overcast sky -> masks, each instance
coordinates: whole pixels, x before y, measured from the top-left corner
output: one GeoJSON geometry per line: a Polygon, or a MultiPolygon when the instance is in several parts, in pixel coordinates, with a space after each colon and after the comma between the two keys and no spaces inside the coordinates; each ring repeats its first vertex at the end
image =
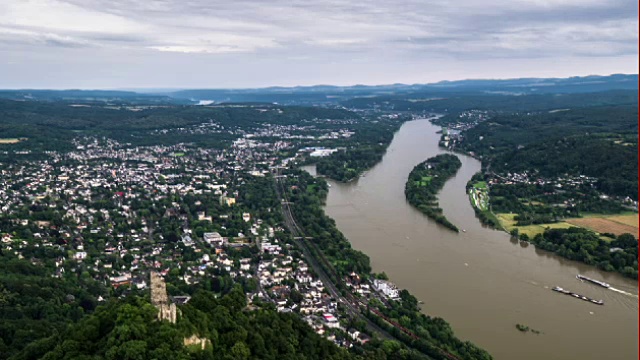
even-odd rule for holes
{"type": "Polygon", "coordinates": [[[559,77],[582,75],[638,72],[638,4],[636,0],[372,0],[227,0],[0,0],[0,88],[188,88],[257,87],[276,85],[419,83],[470,78],[559,77]]]}

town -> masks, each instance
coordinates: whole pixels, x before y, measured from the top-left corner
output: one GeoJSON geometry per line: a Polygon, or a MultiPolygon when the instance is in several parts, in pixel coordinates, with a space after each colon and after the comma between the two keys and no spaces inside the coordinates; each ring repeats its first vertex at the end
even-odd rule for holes
{"type": "MultiPolygon", "coordinates": [[[[363,344],[371,339],[371,335],[351,327],[353,321],[338,298],[332,296],[284,227],[278,197],[263,198],[264,189],[272,186],[272,176],[278,168],[310,158],[328,156],[339,149],[322,147],[323,140],[336,145],[336,140],[347,139],[355,133],[349,121],[325,121],[335,129],[325,131],[313,125],[264,125],[251,131],[246,129],[227,129],[211,120],[197,126],[151,131],[150,135],[183,134],[211,134],[223,132],[236,137],[229,146],[217,149],[203,148],[187,143],[168,145],[135,146],[106,137],[79,136],[72,140],[75,150],[67,152],[47,151],[44,160],[27,160],[1,164],[0,197],[1,209],[0,250],[12,252],[34,264],[52,268],[51,276],[91,278],[102,284],[98,301],[148,292],[155,275],[165,282],[171,303],[182,304],[189,302],[191,290],[196,284],[216,293],[224,293],[238,283],[243,287],[249,304],[271,304],[280,312],[297,313],[319,334],[341,346],[349,347],[356,343],[363,344]]],[[[353,294],[363,301],[399,301],[399,290],[390,282],[378,279],[362,280],[358,274],[352,273],[344,279],[353,294]]]]}

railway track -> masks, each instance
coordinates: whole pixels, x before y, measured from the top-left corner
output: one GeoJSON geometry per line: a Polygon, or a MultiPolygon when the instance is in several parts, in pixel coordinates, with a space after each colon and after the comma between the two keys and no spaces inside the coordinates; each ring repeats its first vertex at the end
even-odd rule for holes
{"type": "MultiPolygon", "coordinates": [[[[339,276],[333,267],[316,244],[311,241],[307,242],[306,239],[312,239],[307,237],[301,227],[296,222],[290,207],[291,203],[286,197],[286,190],[282,181],[283,178],[280,173],[280,169],[278,169],[276,179],[276,190],[281,200],[282,213],[284,218],[285,225],[289,231],[293,236],[295,244],[301,249],[308,263],[314,270],[331,296],[336,299],[344,305],[350,317],[359,319],[363,321],[370,332],[379,336],[383,339],[401,341],[392,335],[363,314],[363,311],[370,311],[414,340],[420,339],[417,335],[386,316],[376,309],[372,309],[366,304],[352,294],[340,280],[339,276]],[[327,269],[336,280],[335,283],[324,269],[327,269]],[[346,296],[339,291],[338,286],[346,290],[346,296]],[[314,248],[317,256],[311,251],[310,246],[314,248]]],[[[450,360],[462,360],[449,352],[442,349],[438,348],[442,356],[450,360]]],[[[428,358],[431,357],[416,349],[418,351],[428,358]]]]}
{"type": "MultiPolygon", "coordinates": [[[[378,334],[381,338],[390,340],[395,338],[383,329],[362,314],[360,308],[362,303],[360,301],[354,302],[354,297],[349,292],[349,298],[345,297],[325,271],[324,267],[319,263],[318,259],[312,252],[308,245],[304,240],[305,234],[296,222],[291,211],[290,205],[285,196],[286,192],[280,178],[278,178],[277,185],[277,191],[282,200],[282,211],[287,229],[291,232],[294,237],[294,242],[302,251],[306,259],[325,287],[331,296],[344,305],[347,312],[352,318],[358,318],[364,321],[369,331],[373,333],[378,334]]],[[[334,278],[340,279],[332,268],[334,278]]],[[[326,259],[323,259],[326,265],[326,259]]],[[[327,269],[332,269],[328,266],[327,269]]],[[[316,251],[320,250],[316,248],[316,251]]]]}

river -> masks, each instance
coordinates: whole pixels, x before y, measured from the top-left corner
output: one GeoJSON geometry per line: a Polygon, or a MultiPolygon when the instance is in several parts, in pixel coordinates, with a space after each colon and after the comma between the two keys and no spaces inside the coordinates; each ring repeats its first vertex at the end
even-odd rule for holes
{"type": "Polygon", "coordinates": [[[439,203],[448,219],[466,232],[457,234],[437,224],[410,206],[404,198],[404,185],[410,171],[417,164],[434,155],[447,152],[438,147],[439,128],[425,119],[406,122],[395,135],[382,161],[357,181],[346,184],[329,181],[330,189],[325,210],[355,248],[369,254],[374,272],[386,272],[392,282],[408,290],[424,303],[422,307],[424,314],[441,317],[448,321],[459,338],[471,341],[490,352],[497,360],[582,359],[636,359],[638,352],[638,298],[579,281],[574,277],[579,273],[610,283],[612,287],[634,294],[638,293],[637,283],[614,273],[603,272],[593,267],[565,259],[510,238],[508,234],[483,227],[476,218],[465,191],[466,182],[480,169],[481,163],[472,157],[456,154],[463,164],[456,175],[447,182],[439,195],[439,203]],[[603,307],[551,291],[556,285],[590,297],[605,300],[603,307]],[[514,327],[518,322],[539,331],[543,334],[522,333],[514,327]]]}

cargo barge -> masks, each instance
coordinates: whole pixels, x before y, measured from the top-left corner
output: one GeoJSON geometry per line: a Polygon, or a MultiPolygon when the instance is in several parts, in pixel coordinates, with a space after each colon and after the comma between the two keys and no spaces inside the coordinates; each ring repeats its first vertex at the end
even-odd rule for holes
{"type": "Polygon", "coordinates": [[[604,304],[603,300],[597,300],[575,293],[574,293],[568,290],[566,290],[558,286],[557,286],[552,289],[552,290],[558,292],[586,301],[599,305],[604,305],[604,304]]]}
{"type": "Polygon", "coordinates": [[[597,280],[578,274],[576,277],[577,279],[587,281],[603,287],[605,288],[609,288],[610,286],[610,284],[597,280]]]}

